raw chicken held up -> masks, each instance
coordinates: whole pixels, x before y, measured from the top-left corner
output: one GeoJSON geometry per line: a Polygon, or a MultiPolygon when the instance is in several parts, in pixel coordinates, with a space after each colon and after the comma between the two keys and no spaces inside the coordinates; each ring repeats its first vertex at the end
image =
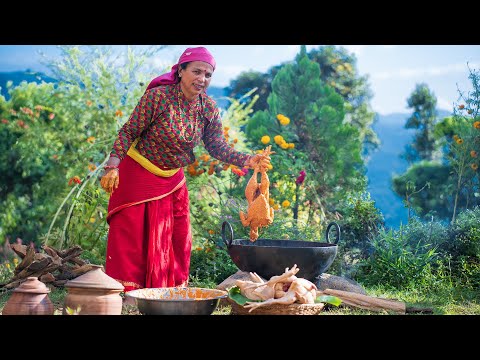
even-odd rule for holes
{"type": "MultiPolygon", "coordinates": [[[[267,169],[261,162],[258,165],[254,167],[254,172],[245,189],[245,194],[248,204],[248,208],[246,216],[241,210],[240,213],[240,219],[244,227],[250,226],[250,241],[255,242],[258,238],[258,228],[270,225],[273,221],[274,215],[273,210],[270,206],[269,201],[269,189],[270,183],[267,174],[267,169]],[[257,182],[258,173],[261,173],[261,183],[257,182]]],[[[271,146],[269,146],[262,152],[266,159],[270,160],[270,155],[275,153],[271,151],[271,146]]]]}

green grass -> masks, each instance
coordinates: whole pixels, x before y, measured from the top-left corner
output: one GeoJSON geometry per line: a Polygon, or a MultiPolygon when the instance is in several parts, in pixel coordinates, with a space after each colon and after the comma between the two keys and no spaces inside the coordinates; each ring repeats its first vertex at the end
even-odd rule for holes
{"type": "MultiPolygon", "coordinates": [[[[374,288],[366,289],[368,295],[383,298],[394,299],[405,302],[409,308],[411,306],[418,308],[431,308],[434,315],[480,315],[480,292],[462,288],[445,289],[434,292],[425,293],[413,290],[409,291],[399,291],[389,290],[378,287],[374,288]]],[[[329,306],[321,314],[326,315],[389,315],[387,311],[378,312],[340,307],[329,306]]],[[[62,288],[53,288],[49,294],[49,297],[54,304],[55,311],[55,315],[62,315],[64,299],[67,293],[66,289],[62,288]]],[[[12,290],[0,290],[0,313],[12,294],[12,290]]],[[[128,305],[123,307],[122,311],[122,315],[140,315],[136,306],[128,305]]],[[[212,315],[229,315],[231,310],[230,306],[221,304],[212,315]]]]}

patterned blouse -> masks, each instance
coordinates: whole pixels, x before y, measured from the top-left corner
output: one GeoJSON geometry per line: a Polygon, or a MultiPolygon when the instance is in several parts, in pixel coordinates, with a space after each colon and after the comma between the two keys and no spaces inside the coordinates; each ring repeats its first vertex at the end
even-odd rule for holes
{"type": "Polygon", "coordinates": [[[224,136],[219,109],[215,101],[206,94],[202,94],[194,101],[189,103],[181,90],[180,84],[164,85],[148,90],[141,98],[130,117],[120,130],[112,149],[111,156],[123,159],[134,140],[140,138],[136,146],[140,154],[162,169],[170,169],[182,167],[194,163],[195,159],[193,150],[202,140],[206,149],[211,156],[223,162],[241,167],[251,155],[237,151],[230,146],[224,136]]]}

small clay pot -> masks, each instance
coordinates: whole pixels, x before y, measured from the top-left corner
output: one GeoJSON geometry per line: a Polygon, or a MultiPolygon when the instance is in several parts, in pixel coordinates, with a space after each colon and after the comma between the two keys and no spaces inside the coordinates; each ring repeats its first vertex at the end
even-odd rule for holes
{"type": "Polygon", "coordinates": [[[43,282],[39,281],[37,277],[28,277],[23,283],[14,290],[12,295],[4,306],[2,313],[4,315],[54,315],[54,307],[52,302],[47,295],[50,291],[43,282]]]}
{"type": "Polygon", "coordinates": [[[82,275],[72,280],[68,281],[65,285],[69,294],[65,296],[63,314],[68,314],[67,307],[71,309],[75,314],[82,315],[120,315],[122,310],[122,299],[120,294],[124,289],[123,285],[107,275],[103,270],[103,266],[97,265],[92,265],[93,269],[82,275]]]}

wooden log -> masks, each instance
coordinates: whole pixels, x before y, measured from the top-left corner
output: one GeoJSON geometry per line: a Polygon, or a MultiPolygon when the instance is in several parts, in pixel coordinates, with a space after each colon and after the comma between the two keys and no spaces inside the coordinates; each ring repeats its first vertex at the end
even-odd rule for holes
{"type": "Polygon", "coordinates": [[[10,244],[10,248],[21,258],[23,259],[26,255],[27,250],[27,246],[26,245],[14,243],[15,244],[10,244]]]}
{"type": "Polygon", "coordinates": [[[398,314],[406,314],[406,304],[400,301],[380,298],[370,296],[356,293],[339,290],[330,289],[326,289],[320,292],[316,292],[325,295],[330,295],[338,297],[342,300],[342,304],[347,306],[359,308],[367,310],[379,312],[384,311],[389,311],[394,312],[398,314]]]}
{"type": "Polygon", "coordinates": [[[20,273],[23,269],[27,268],[33,261],[36,253],[33,245],[32,245],[28,247],[28,248],[25,256],[15,269],[16,274],[20,273]]]}

